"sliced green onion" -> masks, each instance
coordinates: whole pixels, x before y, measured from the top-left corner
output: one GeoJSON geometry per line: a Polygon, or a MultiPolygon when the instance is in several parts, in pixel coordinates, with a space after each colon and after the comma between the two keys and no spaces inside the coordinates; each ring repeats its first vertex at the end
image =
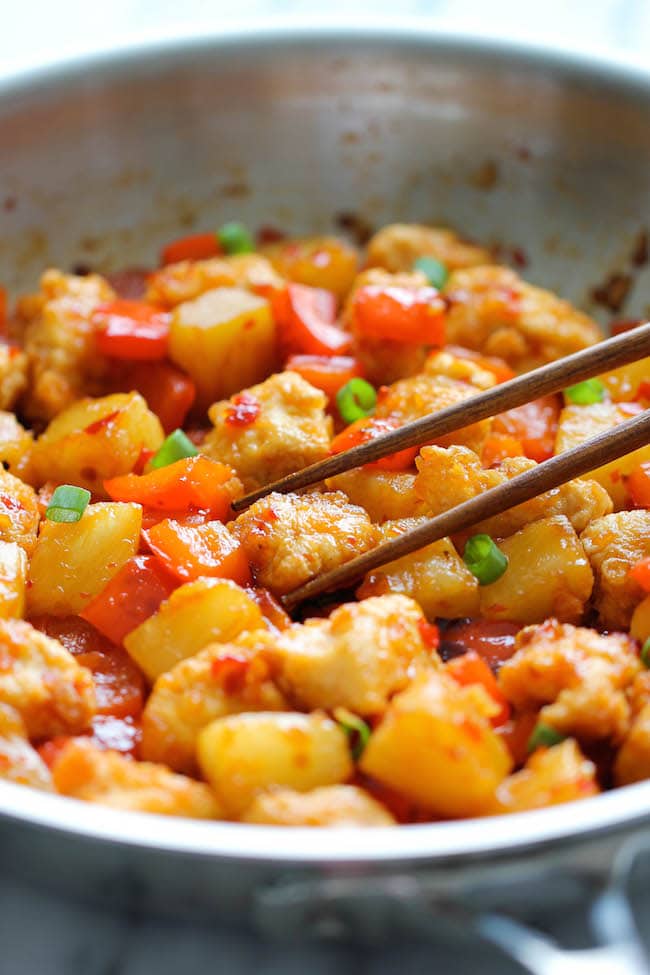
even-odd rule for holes
{"type": "Polygon", "coordinates": [[[368,743],[371,733],[370,727],[365,721],[355,714],[347,709],[342,707],[338,707],[333,710],[333,715],[335,719],[345,732],[350,740],[352,755],[355,760],[359,759],[368,743]]]}
{"type": "Polygon", "coordinates": [[[560,743],[567,737],[551,726],[542,722],[538,722],[535,726],[529,738],[527,746],[529,753],[541,747],[552,747],[560,743]]]}
{"type": "Polygon", "coordinates": [[[414,269],[423,272],[426,276],[430,285],[439,290],[443,288],[447,281],[449,276],[449,272],[445,264],[433,257],[428,256],[424,256],[417,259],[413,265],[414,269]]]}
{"type": "Polygon", "coordinates": [[[367,381],[359,377],[355,377],[348,381],[338,392],[336,396],[336,402],[341,417],[345,423],[349,424],[370,414],[376,405],[377,395],[375,388],[367,381]]]}
{"type": "Polygon", "coordinates": [[[463,557],[465,563],[477,579],[480,585],[488,585],[499,579],[504,573],[508,566],[508,558],[498,547],[491,537],[486,534],[478,534],[469,538],[464,548],[463,557]]]}
{"type": "Polygon", "coordinates": [[[60,485],[54,491],[45,513],[47,520],[55,522],[66,523],[79,522],[90,500],[91,495],[88,490],[74,485],[60,485]]]}
{"type": "Polygon", "coordinates": [[[159,449],[150,460],[149,464],[151,468],[158,468],[167,466],[179,460],[195,456],[198,454],[198,450],[192,442],[181,429],[175,429],[165,440],[159,449]]]}
{"type": "Polygon", "coordinates": [[[650,636],[644,642],[642,646],[640,654],[640,658],[645,667],[650,669],[650,636]]]}
{"type": "Polygon", "coordinates": [[[589,405],[603,401],[606,394],[606,389],[603,383],[597,378],[591,378],[564,389],[564,395],[567,402],[579,405],[589,405]]]}
{"type": "Polygon", "coordinates": [[[251,235],[245,226],[241,223],[233,221],[225,224],[217,231],[217,237],[222,248],[228,255],[254,252],[254,243],[251,235]]]}

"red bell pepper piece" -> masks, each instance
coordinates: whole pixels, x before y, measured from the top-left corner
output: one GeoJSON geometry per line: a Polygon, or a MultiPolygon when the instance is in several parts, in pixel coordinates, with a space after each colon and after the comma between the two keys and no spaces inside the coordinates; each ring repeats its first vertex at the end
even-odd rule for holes
{"type": "Polygon", "coordinates": [[[645,592],[650,593],[650,557],[646,557],[637,562],[629,571],[629,575],[645,592]]]}
{"type": "MultiPolygon", "coordinates": [[[[330,454],[337,454],[369,441],[398,428],[401,424],[396,420],[389,418],[369,417],[356,420],[335,437],[330,446],[329,450],[330,454]]],[[[402,471],[411,468],[419,451],[419,447],[411,447],[397,452],[365,465],[365,469],[374,469],[390,471],[402,471]]]]}
{"type": "Polygon", "coordinates": [[[369,285],[359,288],[353,299],[352,314],[356,332],[361,336],[395,341],[408,344],[422,344],[430,346],[442,346],[444,342],[446,303],[435,288],[428,287],[410,288],[391,286],[369,285]]]}
{"type": "Polygon", "coordinates": [[[499,686],[495,677],[487,663],[475,651],[471,651],[453,659],[446,665],[448,673],[460,684],[464,686],[475,684],[480,684],[499,707],[499,711],[490,721],[495,728],[507,721],[510,715],[510,706],[499,686]]]}
{"type": "Polygon", "coordinates": [[[156,612],[161,603],[169,597],[178,584],[159,560],[151,555],[138,555],[130,558],[98,595],[83,609],[80,616],[116,644],[121,644],[125,636],[156,612]]]}
{"type": "Polygon", "coordinates": [[[120,377],[119,390],[124,391],[136,390],[142,394],[150,410],[157,415],[166,434],[182,427],[187,415],[193,404],[196,396],[196,389],[192,380],[179,368],[166,361],[135,363],[128,365],[120,377]]]}
{"type": "Polygon", "coordinates": [[[145,507],[167,512],[185,511],[189,509],[211,511],[213,518],[223,520],[227,516],[231,501],[231,495],[225,486],[235,474],[230,467],[202,455],[180,460],[142,475],[128,474],[106,480],[103,485],[112,500],[137,502],[145,507]]]}
{"type": "Polygon", "coordinates": [[[504,434],[520,442],[525,456],[539,462],[546,460],[553,456],[561,406],[557,395],[548,395],[498,415],[493,419],[492,430],[493,434],[504,434]]]}
{"type": "Polygon", "coordinates": [[[117,299],[97,307],[90,318],[96,332],[96,344],[99,351],[106,356],[120,359],[141,360],[155,360],[165,357],[168,343],[170,314],[144,302],[122,299],[117,299]]]}
{"type": "Polygon", "coordinates": [[[356,358],[349,356],[332,356],[301,354],[289,356],[284,369],[296,372],[314,387],[322,390],[332,402],[341,388],[352,379],[364,375],[363,368],[356,358]]]}
{"type": "Polygon", "coordinates": [[[290,283],[285,288],[275,290],[270,297],[273,315],[280,334],[280,343],[286,353],[323,355],[327,356],[338,355],[347,352],[351,345],[351,337],[335,324],[336,318],[336,297],[332,292],[300,284],[290,283]]]}
{"type": "Polygon", "coordinates": [[[125,651],[116,646],[109,654],[96,651],[79,654],[76,658],[77,663],[91,671],[95,688],[98,715],[110,715],[120,718],[140,715],[144,701],[144,680],[142,674],[125,651]]]}
{"type": "Polygon", "coordinates": [[[520,624],[504,621],[493,621],[479,619],[452,625],[444,631],[442,651],[444,656],[446,651],[458,652],[475,651],[493,670],[498,671],[499,667],[515,653],[515,636],[521,628],[520,624]]]}
{"type": "Polygon", "coordinates": [[[200,525],[187,525],[171,519],[165,519],[142,533],[150,548],[170,571],[182,582],[193,580],[203,576],[213,576],[232,579],[243,587],[252,583],[248,562],[239,542],[221,521],[213,521],[200,525]]]}
{"type": "Polygon", "coordinates": [[[627,488],[633,502],[636,507],[645,508],[650,508],[650,462],[644,462],[633,470],[628,477],[627,482],[627,488]]]}
{"type": "Polygon", "coordinates": [[[223,253],[222,249],[217,236],[215,232],[205,232],[187,235],[170,242],[161,250],[161,264],[165,265],[177,263],[183,261],[196,261],[217,256],[223,253]]]}

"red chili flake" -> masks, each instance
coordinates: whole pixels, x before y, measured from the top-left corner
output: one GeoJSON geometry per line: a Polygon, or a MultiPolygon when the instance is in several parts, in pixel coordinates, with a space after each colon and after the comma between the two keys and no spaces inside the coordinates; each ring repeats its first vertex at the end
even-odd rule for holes
{"type": "Polygon", "coordinates": [[[104,428],[110,425],[119,414],[121,410],[116,410],[97,420],[90,424],[85,428],[85,432],[91,435],[97,434],[104,428]]]}
{"type": "Polygon", "coordinates": [[[227,409],[225,420],[227,424],[237,427],[243,427],[248,426],[255,422],[261,413],[261,405],[257,399],[249,393],[243,392],[233,398],[231,405],[227,409]]]}
{"type": "Polygon", "coordinates": [[[226,694],[233,694],[241,692],[245,684],[247,672],[251,663],[250,659],[236,654],[228,654],[213,661],[211,667],[211,673],[214,680],[219,684],[226,694]]]}
{"type": "Polygon", "coordinates": [[[0,493],[0,505],[5,508],[13,511],[24,510],[24,507],[22,503],[10,495],[4,493],[0,493]]]}

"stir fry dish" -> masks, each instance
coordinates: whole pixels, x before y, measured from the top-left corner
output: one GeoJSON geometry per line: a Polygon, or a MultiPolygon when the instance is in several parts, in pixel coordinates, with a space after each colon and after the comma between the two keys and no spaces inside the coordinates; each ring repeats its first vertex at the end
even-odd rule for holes
{"type": "Polygon", "coordinates": [[[591,318],[446,229],[415,225],[386,225],[361,249],[335,237],[293,239],[267,227],[254,238],[241,223],[229,223],[215,233],[195,234],[167,244],[155,269],[107,274],[45,270],[36,292],[11,299],[0,290],[0,776],[1,780],[117,809],[253,824],[369,827],[487,816],[552,806],[650,778],[650,446],[368,574],[356,588],[305,605],[290,619],[281,598],[301,584],[627,419],[650,406],[650,358],[480,422],[421,448],[404,450],[295,494],[272,493],[235,515],[233,501],[285,475],[599,341],[603,335],[591,318]]]}

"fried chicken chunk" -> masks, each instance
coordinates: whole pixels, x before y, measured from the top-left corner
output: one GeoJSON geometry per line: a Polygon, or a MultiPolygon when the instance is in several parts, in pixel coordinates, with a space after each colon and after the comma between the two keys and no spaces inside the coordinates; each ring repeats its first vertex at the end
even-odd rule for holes
{"type": "Polygon", "coordinates": [[[380,229],[368,242],[366,258],[369,267],[381,267],[392,272],[409,271],[418,258],[424,256],[433,257],[452,270],[490,263],[491,257],[489,252],[483,248],[464,241],[451,229],[415,224],[390,224],[380,229]]]}
{"type": "Polygon", "coordinates": [[[331,423],[325,412],[327,397],[296,373],[286,371],[271,376],[265,381],[228,400],[215,403],[208,412],[214,428],[208,435],[202,447],[204,453],[235,468],[247,492],[325,458],[329,450],[331,423]],[[236,420],[237,404],[245,401],[254,417],[243,423],[236,420]]]}
{"type": "Polygon", "coordinates": [[[318,788],[306,793],[297,792],[290,789],[276,789],[258,795],[239,820],[244,823],[282,826],[341,827],[374,827],[395,825],[395,820],[385,807],[359,787],[348,785],[335,785],[318,788]]]}
{"type": "Polygon", "coordinates": [[[594,604],[602,624],[608,628],[628,629],[635,608],[645,595],[641,587],[629,575],[629,571],[636,562],[650,555],[650,510],[635,510],[617,512],[595,520],[582,532],[581,539],[595,576],[594,604]]]}
{"type": "Polygon", "coordinates": [[[240,542],[258,582],[276,594],[284,594],[315,576],[341,565],[374,546],[377,541],[377,531],[364,509],[351,504],[342,492],[329,492],[298,495],[273,493],[253,504],[230,524],[230,529],[240,542]]]}
{"type": "Polygon", "coordinates": [[[0,779],[18,784],[30,786],[47,791],[53,791],[50,772],[38,753],[29,742],[24,724],[18,712],[7,704],[0,703],[0,779]]]}

